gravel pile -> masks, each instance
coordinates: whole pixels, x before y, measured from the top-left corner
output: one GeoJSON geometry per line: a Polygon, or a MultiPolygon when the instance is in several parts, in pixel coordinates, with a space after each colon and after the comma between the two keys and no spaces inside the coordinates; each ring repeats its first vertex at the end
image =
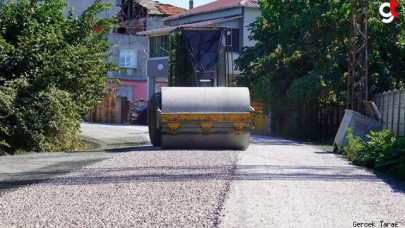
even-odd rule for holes
{"type": "Polygon", "coordinates": [[[211,227],[217,225],[219,213],[229,187],[232,172],[235,167],[237,159],[237,152],[231,151],[162,151],[149,147],[148,150],[130,152],[119,154],[112,158],[83,168],[74,172],[56,177],[44,182],[21,188],[15,191],[9,192],[0,197],[0,227],[165,227],[169,226],[194,227],[211,227]]]}

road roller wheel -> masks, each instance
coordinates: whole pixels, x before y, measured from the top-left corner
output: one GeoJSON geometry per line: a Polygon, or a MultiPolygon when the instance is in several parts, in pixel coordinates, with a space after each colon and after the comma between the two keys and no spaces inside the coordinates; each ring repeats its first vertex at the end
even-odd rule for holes
{"type": "Polygon", "coordinates": [[[148,106],[148,116],[147,114],[148,122],[149,135],[152,145],[155,146],[160,146],[161,144],[161,129],[158,125],[158,117],[159,119],[158,113],[158,109],[161,108],[161,93],[156,93],[150,98],[148,106]]]}
{"type": "Polygon", "coordinates": [[[161,113],[159,117],[161,118],[161,136],[160,146],[164,149],[228,149],[245,150],[249,145],[249,138],[251,130],[253,116],[251,112],[249,91],[247,88],[237,87],[228,88],[224,87],[163,87],[161,90],[161,113]]]}

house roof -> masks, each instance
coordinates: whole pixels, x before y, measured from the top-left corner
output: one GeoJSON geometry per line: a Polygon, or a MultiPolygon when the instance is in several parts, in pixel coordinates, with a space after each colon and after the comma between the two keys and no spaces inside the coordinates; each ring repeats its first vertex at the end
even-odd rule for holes
{"type": "MultiPolygon", "coordinates": [[[[168,16],[180,13],[184,11],[186,11],[186,9],[175,6],[168,4],[163,4],[156,1],[150,0],[132,0],[132,1],[137,3],[143,7],[147,8],[147,13],[150,15],[161,15],[168,16]]],[[[129,1],[126,1],[124,5],[128,4],[129,1]]]]}
{"type": "Polygon", "coordinates": [[[154,6],[164,15],[172,15],[184,12],[187,10],[176,6],[175,6],[168,4],[164,4],[158,3],[154,6]]]}
{"type": "MultiPolygon", "coordinates": [[[[155,7],[156,3],[155,1],[149,0],[133,0],[131,1],[136,2],[143,7],[145,7],[147,9],[147,13],[153,15],[161,15],[162,13],[155,7]]],[[[126,3],[129,2],[128,0],[126,3]]]]}
{"type": "Polygon", "coordinates": [[[242,6],[253,7],[259,7],[259,5],[258,0],[217,0],[212,2],[183,12],[167,17],[163,19],[164,21],[169,20],[171,20],[193,15],[211,12],[242,6]]]}
{"type": "Polygon", "coordinates": [[[157,29],[138,32],[137,35],[145,35],[154,36],[159,35],[166,34],[180,27],[194,27],[211,26],[215,26],[219,23],[231,20],[234,20],[239,18],[243,16],[235,16],[233,17],[219,18],[210,20],[202,21],[195,23],[185,24],[176,26],[164,27],[157,29]]]}

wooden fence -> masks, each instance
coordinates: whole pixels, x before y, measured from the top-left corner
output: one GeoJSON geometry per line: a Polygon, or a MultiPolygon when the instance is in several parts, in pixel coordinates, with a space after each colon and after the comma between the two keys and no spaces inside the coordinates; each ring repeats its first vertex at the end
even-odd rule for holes
{"type": "Polygon", "coordinates": [[[375,97],[374,101],[382,117],[383,123],[383,129],[389,129],[392,134],[399,136],[404,136],[405,134],[405,90],[398,90],[390,91],[379,94],[375,97]]]}
{"type": "Polygon", "coordinates": [[[344,107],[336,106],[324,106],[320,108],[319,107],[317,114],[317,126],[319,137],[319,139],[327,139],[331,138],[335,136],[339,128],[339,127],[344,115],[344,107]]]}

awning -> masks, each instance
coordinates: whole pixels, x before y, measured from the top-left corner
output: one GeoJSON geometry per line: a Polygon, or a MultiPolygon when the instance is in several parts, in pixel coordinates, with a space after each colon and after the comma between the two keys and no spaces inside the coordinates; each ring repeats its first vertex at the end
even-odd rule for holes
{"type": "Polygon", "coordinates": [[[242,14],[237,16],[229,17],[203,21],[197,22],[195,23],[185,24],[174,26],[159,28],[160,29],[149,30],[141,32],[136,33],[136,35],[144,35],[151,36],[168,34],[170,32],[180,27],[196,27],[211,26],[215,26],[219,23],[237,19],[242,18],[242,14]]]}

